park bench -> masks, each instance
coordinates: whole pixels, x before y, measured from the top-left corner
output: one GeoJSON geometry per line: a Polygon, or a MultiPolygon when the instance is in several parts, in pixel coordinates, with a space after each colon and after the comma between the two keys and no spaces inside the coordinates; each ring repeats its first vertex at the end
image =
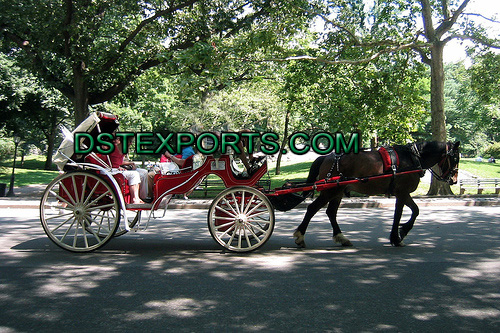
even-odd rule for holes
{"type": "Polygon", "coordinates": [[[460,194],[464,194],[466,190],[472,188],[477,189],[477,194],[482,194],[484,189],[495,189],[495,194],[500,194],[500,179],[496,178],[486,179],[472,178],[474,179],[462,179],[459,181],[460,187],[460,194]]]}
{"type": "MultiPolygon", "coordinates": [[[[220,178],[214,179],[207,177],[196,187],[195,191],[203,191],[204,195],[204,197],[207,197],[209,192],[214,193],[219,193],[221,190],[225,188],[225,186],[223,182],[220,178]]],[[[265,189],[269,191],[270,189],[271,184],[271,180],[269,179],[262,179],[258,181],[256,185],[265,189]]]]}

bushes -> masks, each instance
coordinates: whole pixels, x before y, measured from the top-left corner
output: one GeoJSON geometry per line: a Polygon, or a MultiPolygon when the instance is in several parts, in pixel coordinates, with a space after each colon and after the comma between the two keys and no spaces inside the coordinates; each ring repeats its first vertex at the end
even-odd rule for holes
{"type": "Polygon", "coordinates": [[[488,158],[491,156],[492,156],[496,159],[500,159],[500,142],[498,142],[493,144],[486,149],[483,154],[483,157],[488,158]]]}
{"type": "Polygon", "coordinates": [[[0,138],[0,161],[2,161],[11,157],[13,157],[15,145],[12,139],[0,138]]]}

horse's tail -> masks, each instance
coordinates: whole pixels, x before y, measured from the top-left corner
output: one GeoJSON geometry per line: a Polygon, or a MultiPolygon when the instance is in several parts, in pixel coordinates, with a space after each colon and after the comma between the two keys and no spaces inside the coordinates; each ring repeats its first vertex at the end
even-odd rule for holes
{"type": "MultiPolygon", "coordinates": [[[[320,168],[326,157],[326,155],[324,155],[319,157],[312,163],[306,182],[308,184],[314,183],[317,179],[319,175],[320,168]]],[[[310,191],[305,191],[301,194],[304,198],[308,196],[314,190],[308,190],[310,191]]]]}

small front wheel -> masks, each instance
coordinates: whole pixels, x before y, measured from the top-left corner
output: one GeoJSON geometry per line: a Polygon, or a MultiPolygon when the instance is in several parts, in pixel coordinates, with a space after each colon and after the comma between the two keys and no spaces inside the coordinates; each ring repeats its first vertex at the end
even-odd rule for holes
{"type": "Polygon", "coordinates": [[[223,247],[231,251],[238,252],[246,252],[254,250],[262,246],[270,237],[273,231],[275,219],[273,207],[268,199],[263,193],[256,189],[249,187],[233,187],[224,190],[216,196],[209,209],[208,218],[208,227],[213,238],[223,247]]]}
{"type": "Polygon", "coordinates": [[[87,252],[92,251],[106,244],[113,236],[120,222],[120,207],[118,198],[111,186],[102,177],[90,172],[78,171],[63,174],[54,179],[47,187],[42,197],[40,207],[40,217],[43,229],[48,236],[55,244],[64,249],[75,252],[87,252]]]}

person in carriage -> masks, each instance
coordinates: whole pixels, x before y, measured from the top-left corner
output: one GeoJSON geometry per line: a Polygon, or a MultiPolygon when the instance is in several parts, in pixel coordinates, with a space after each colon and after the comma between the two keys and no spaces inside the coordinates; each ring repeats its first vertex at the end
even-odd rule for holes
{"type": "Polygon", "coordinates": [[[137,168],[136,164],[132,161],[128,160],[127,155],[122,152],[123,144],[120,137],[115,136],[113,140],[114,149],[109,155],[96,154],[99,159],[96,159],[91,156],[88,157],[89,161],[94,164],[105,166],[101,161],[108,166],[111,166],[112,170],[111,173],[114,174],[120,173],[126,178],[129,187],[132,204],[144,204],[144,200],[148,201],[152,192],[152,181],[151,177],[148,177],[148,171],[143,169],[137,168]]]}
{"type": "MultiPolygon", "coordinates": [[[[187,168],[192,167],[192,157],[196,154],[194,150],[191,146],[184,146],[182,149],[181,154],[172,155],[168,150],[161,156],[160,161],[161,163],[171,161],[177,164],[180,169],[184,169],[187,168]]],[[[189,139],[186,137],[182,137],[182,141],[187,142],[189,139]]]]}

